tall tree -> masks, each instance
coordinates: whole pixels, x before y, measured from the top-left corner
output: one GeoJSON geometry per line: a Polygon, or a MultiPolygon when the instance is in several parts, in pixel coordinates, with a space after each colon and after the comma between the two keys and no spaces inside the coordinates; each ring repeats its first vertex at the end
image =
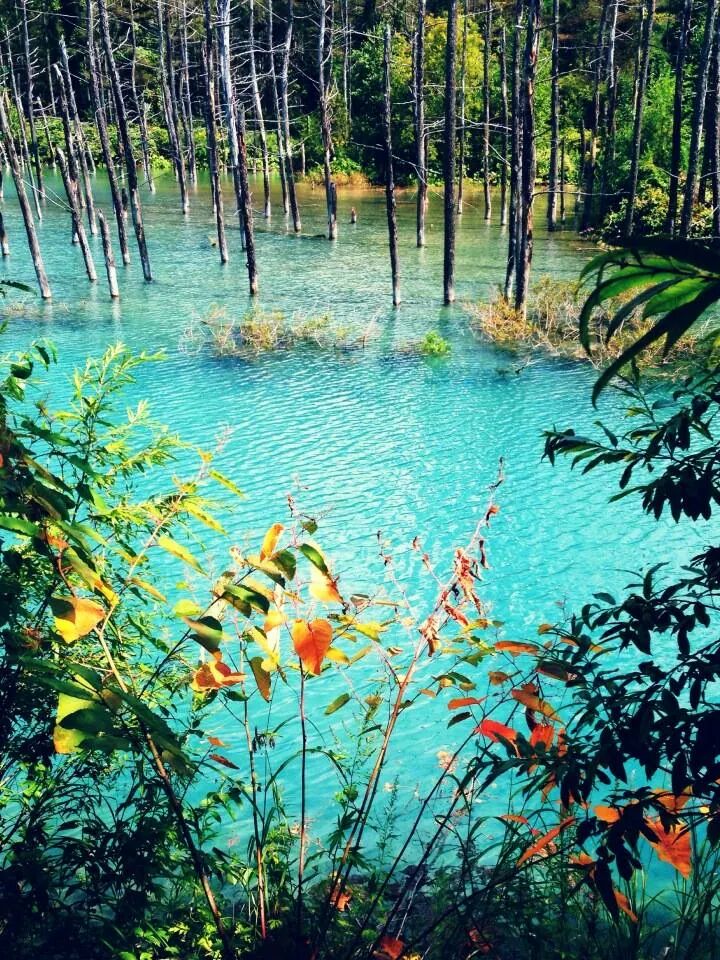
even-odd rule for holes
{"type": "Polygon", "coordinates": [[[416,230],[417,247],[425,246],[425,221],[427,206],[427,163],[424,85],[425,81],[425,30],[426,0],[418,0],[416,29],[413,64],[414,112],[414,123],[417,188],[416,230]]]}
{"type": "Polygon", "coordinates": [[[384,117],[385,187],[392,283],[392,298],[393,306],[397,306],[401,303],[400,288],[398,246],[398,234],[394,178],[394,170],[392,148],[392,108],[391,75],[391,45],[392,41],[390,24],[386,22],[384,34],[384,117]]]}
{"type": "Polygon", "coordinates": [[[656,5],[656,0],[641,0],[641,22],[639,40],[639,56],[636,73],[633,132],[631,148],[631,159],[624,231],[629,238],[633,233],[639,171],[642,143],[644,111],[648,79],[651,45],[656,5]]]}
{"type": "Polygon", "coordinates": [[[559,130],[560,106],[559,56],[560,5],[559,0],[552,0],[551,39],[551,93],[550,116],[550,151],[547,216],[548,230],[552,232],[557,228],[559,176],[559,146],[560,134],[559,130]]]}
{"type": "Polygon", "coordinates": [[[269,219],[271,215],[270,176],[269,159],[266,130],[258,80],[255,41],[255,7],[254,0],[248,0],[249,14],[249,57],[250,79],[254,111],[258,134],[260,141],[263,182],[264,208],[264,218],[269,219]]]}
{"type": "Polygon", "coordinates": [[[540,37],[540,0],[527,0],[527,19],[522,82],[521,104],[522,120],[522,150],[518,249],[516,276],[515,309],[524,316],[527,311],[527,302],[534,241],[533,234],[533,208],[536,174],[535,101],[535,87],[540,37]]]}
{"type": "Polygon", "coordinates": [[[444,266],[443,271],[444,303],[449,304],[455,300],[455,252],[456,216],[455,195],[456,131],[456,70],[457,48],[457,0],[449,0],[447,26],[445,65],[445,106],[443,174],[444,188],[444,266]]]}
{"type": "MultiPolygon", "coordinates": [[[[329,71],[332,58],[332,29],[328,30],[327,18],[328,0],[319,0],[318,59],[317,63],[319,104],[321,131],[323,150],[323,167],[328,226],[328,240],[337,240],[337,204],[336,185],[332,178],[331,163],[334,153],[330,115],[329,90],[329,71]]],[[[331,14],[335,0],[329,0],[331,14]]]]}

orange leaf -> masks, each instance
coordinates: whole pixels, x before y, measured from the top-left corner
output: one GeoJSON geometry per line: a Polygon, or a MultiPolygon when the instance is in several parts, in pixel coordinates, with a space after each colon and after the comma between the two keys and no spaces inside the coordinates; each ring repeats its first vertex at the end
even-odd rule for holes
{"type": "Polygon", "coordinates": [[[239,770],[240,768],[235,764],[231,761],[224,757],[218,754],[211,754],[210,759],[227,767],[232,769],[239,770]]]}
{"type": "Polygon", "coordinates": [[[543,623],[538,626],[537,631],[539,635],[543,635],[548,633],[552,631],[553,627],[550,623],[543,623]]]}
{"type": "Polygon", "coordinates": [[[379,960],[398,960],[401,956],[403,952],[405,944],[402,940],[386,934],[380,937],[377,947],[374,952],[374,956],[379,960]]]}
{"type": "Polygon", "coordinates": [[[466,697],[462,698],[456,698],[448,702],[447,706],[449,710],[454,710],[463,707],[481,704],[486,698],[484,697],[480,698],[472,697],[466,697]]]}
{"type": "Polygon", "coordinates": [[[208,742],[213,746],[219,747],[223,747],[227,745],[219,738],[214,736],[208,736],[208,742]]]}
{"type": "Polygon", "coordinates": [[[316,619],[308,623],[301,620],[296,620],[292,629],[292,636],[294,647],[305,669],[310,673],[320,675],[323,660],[332,642],[332,625],[325,619],[316,619]]]}
{"type": "Polygon", "coordinates": [[[552,829],[545,834],[522,854],[516,865],[518,867],[550,845],[555,838],[568,826],[575,821],[575,817],[569,817],[561,822],[558,826],[552,829]]]}
{"type": "Polygon", "coordinates": [[[555,729],[551,724],[542,723],[538,723],[532,730],[529,741],[532,747],[540,743],[544,744],[546,749],[551,748],[554,739],[555,729]]]}
{"type": "Polygon", "coordinates": [[[275,523],[268,530],[263,540],[260,551],[260,559],[263,560],[271,557],[274,553],[279,539],[284,529],[283,525],[279,523],[275,523]]]}
{"type": "Polygon", "coordinates": [[[216,653],[213,659],[201,665],[195,673],[190,687],[198,693],[209,689],[217,689],[238,683],[246,679],[246,674],[232,671],[220,658],[220,654],[216,653]]]}
{"type": "Polygon", "coordinates": [[[682,823],[672,827],[667,832],[659,819],[647,823],[659,839],[655,842],[651,842],[659,859],[670,864],[685,877],[689,877],[692,871],[691,856],[691,842],[690,833],[682,823]]]}
{"type": "Polygon", "coordinates": [[[484,719],[473,732],[481,734],[494,742],[499,742],[500,737],[514,743],[518,735],[514,729],[491,719],[484,719]]]}
{"type": "Polygon", "coordinates": [[[495,650],[499,652],[506,652],[512,655],[529,654],[536,654],[540,652],[540,648],[534,644],[522,642],[510,641],[500,641],[494,644],[495,650]]]}
{"type": "Polygon", "coordinates": [[[603,822],[608,823],[615,823],[621,818],[621,811],[613,807],[599,805],[594,807],[594,812],[597,818],[603,822]]]}
{"type": "Polygon", "coordinates": [[[348,890],[341,893],[338,889],[332,895],[330,901],[330,905],[335,907],[340,912],[344,912],[347,908],[352,898],[352,892],[348,890]]]}
{"type": "Polygon", "coordinates": [[[680,812],[692,796],[692,791],[689,786],[679,795],[675,795],[671,792],[659,789],[653,791],[656,795],[659,802],[668,812],[675,814],[680,812]]]}
{"type": "Polygon", "coordinates": [[[629,901],[626,895],[616,889],[612,892],[614,892],[616,902],[620,910],[626,914],[632,922],[637,923],[639,919],[632,909],[629,901]]]}
{"type": "Polygon", "coordinates": [[[550,719],[559,720],[558,716],[550,704],[531,693],[522,689],[515,689],[510,692],[512,697],[529,709],[538,712],[542,714],[550,719]]]}
{"type": "Polygon", "coordinates": [[[511,679],[511,675],[506,673],[502,671],[490,671],[488,675],[491,684],[496,686],[504,683],[511,679]]]}
{"type": "Polygon", "coordinates": [[[517,823],[528,824],[529,822],[527,818],[521,815],[513,814],[506,814],[501,816],[498,818],[504,821],[517,823]]]}

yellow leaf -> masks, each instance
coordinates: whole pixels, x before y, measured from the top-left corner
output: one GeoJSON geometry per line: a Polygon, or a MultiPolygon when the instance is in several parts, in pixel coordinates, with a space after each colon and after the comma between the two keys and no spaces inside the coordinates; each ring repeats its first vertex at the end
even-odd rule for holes
{"type": "Polygon", "coordinates": [[[529,709],[540,713],[552,720],[558,720],[560,719],[555,711],[550,704],[533,694],[521,689],[515,689],[511,691],[512,697],[520,703],[529,709]]]}
{"type": "Polygon", "coordinates": [[[326,658],[332,661],[340,664],[346,666],[350,664],[350,658],[342,651],[336,648],[330,647],[326,654],[326,658]]]}
{"type": "Polygon", "coordinates": [[[249,661],[258,689],[262,697],[268,702],[271,700],[271,675],[263,668],[260,656],[253,658],[249,661]]]}
{"type": "Polygon", "coordinates": [[[308,623],[301,620],[296,620],[292,629],[292,637],[294,646],[303,666],[310,674],[320,675],[323,660],[332,642],[332,625],[325,619],[316,619],[308,623]]]}
{"type": "Polygon", "coordinates": [[[61,727],[60,723],[64,718],[77,711],[92,706],[93,700],[76,697],[60,692],[56,717],[56,723],[53,733],[53,741],[55,749],[58,754],[70,754],[78,751],[80,746],[88,735],[82,731],[61,727]]]}
{"type": "Polygon", "coordinates": [[[264,537],[260,551],[260,557],[261,561],[271,557],[275,552],[278,541],[284,529],[283,525],[279,523],[275,523],[269,529],[264,537]]]}
{"type": "Polygon", "coordinates": [[[257,643],[266,655],[265,659],[262,660],[262,666],[264,670],[270,672],[276,670],[280,661],[280,632],[278,628],[265,633],[252,625],[247,632],[248,636],[257,643]]]}
{"type": "Polygon", "coordinates": [[[137,577],[132,577],[128,582],[138,587],[152,597],[162,602],[167,602],[167,598],[162,593],[149,583],[137,577]]]}
{"type": "Polygon", "coordinates": [[[167,536],[160,536],[156,543],[163,549],[200,573],[204,573],[202,567],[192,555],[187,548],[179,544],[171,538],[167,536]]]}
{"type": "Polygon", "coordinates": [[[337,589],[336,581],[331,577],[325,574],[314,565],[311,569],[311,580],[309,591],[312,597],[320,602],[329,603],[343,603],[342,599],[337,589]]]}
{"type": "Polygon", "coordinates": [[[105,609],[97,602],[86,598],[68,597],[52,597],[51,606],[54,614],[55,628],[66,643],[72,643],[88,634],[102,621],[106,614],[105,609]]]}

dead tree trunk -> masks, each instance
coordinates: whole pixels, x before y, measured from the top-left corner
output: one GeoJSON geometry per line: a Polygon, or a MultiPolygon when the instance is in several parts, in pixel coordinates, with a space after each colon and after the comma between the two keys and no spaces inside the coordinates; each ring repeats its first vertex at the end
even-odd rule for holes
{"type": "Polygon", "coordinates": [[[250,78],[254,112],[260,141],[263,179],[264,217],[268,220],[271,216],[270,177],[269,160],[266,131],[258,81],[255,45],[255,29],[254,0],[249,0],[249,56],[250,78]]]}
{"type": "Polygon", "coordinates": [[[88,277],[91,282],[98,280],[84,225],[79,200],[79,187],[77,181],[72,179],[65,157],[61,149],[57,147],[56,156],[67,198],[72,220],[73,235],[77,240],[82,252],[88,277]]]}
{"type": "Polygon", "coordinates": [[[607,18],[610,0],[603,0],[597,32],[597,37],[594,56],[594,76],[588,152],[585,164],[584,175],[584,197],[581,226],[581,230],[586,230],[592,225],[595,206],[595,184],[597,164],[598,140],[601,116],[601,90],[603,74],[605,37],[607,18]]]}
{"type": "Polygon", "coordinates": [[[183,120],[186,131],[186,140],[188,152],[188,167],[190,183],[197,184],[197,165],[194,135],[194,118],[191,91],[188,34],[188,17],[186,0],[182,0],[182,8],[180,30],[181,64],[182,64],[181,85],[182,93],[181,102],[183,109],[183,120]]]}
{"type": "Polygon", "coordinates": [[[527,302],[533,250],[533,207],[536,172],[535,114],[535,90],[540,32],[540,0],[527,0],[527,21],[523,71],[521,103],[522,117],[522,154],[520,198],[521,202],[521,211],[519,219],[519,246],[515,299],[515,309],[524,317],[527,312],[527,302]]]}
{"type": "Polygon", "coordinates": [[[508,217],[508,169],[510,161],[509,154],[509,143],[510,139],[507,76],[506,39],[505,23],[502,23],[499,47],[499,63],[501,107],[502,147],[500,193],[500,226],[506,226],[508,217]]]}
{"type": "Polygon", "coordinates": [[[8,238],[4,223],[4,218],[0,209],[0,252],[3,258],[8,257],[10,253],[8,238]]]}
{"type": "Polygon", "coordinates": [[[208,150],[208,159],[211,182],[220,260],[224,264],[228,262],[228,254],[224,220],[224,206],[218,166],[218,149],[215,117],[216,113],[215,94],[215,53],[211,19],[210,0],[204,0],[204,19],[205,31],[204,54],[205,96],[205,114],[208,150]]]}
{"type": "Polygon", "coordinates": [[[280,79],[280,96],[283,120],[285,166],[290,206],[294,230],[298,234],[301,230],[301,221],[297,197],[293,161],[293,149],[291,131],[289,107],[289,69],[294,17],[294,2],[290,0],[288,5],[287,22],[283,48],[283,55],[280,79]]]}
{"type": "Polygon", "coordinates": [[[249,281],[250,295],[256,295],[258,291],[258,278],[254,238],[252,199],[249,186],[247,166],[245,112],[241,109],[240,113],[238,145],[238,167],[242,194],[243,210],[243,218],[245,230],[245,245],[249,281]]]}
{"type": "Polygon", "coordinates": [[[30,132],[32,156],[34,164],[36,182],[41,195],[44,190],[43,177],[39,154],[34,110],[33,75],[31,50],[29,36],[27,5],[26,0],[19,0],[20,7],[24,57],[26,90],[27,110],[30,132]]]}
{"type": "Polygon", "coordinates": [[[414,63],[415,119],[415,134],[417,189],[416,223],[417,247],[425,246],[425,222],[427,207],[427,163],[424,85],[425,81],[425,26],[426,0],[418,0],[417,15],[417,26],[414,63]]]}
{"type": "Polygon", "coordinates": [[[343,98],[346,114],[348,135],[350,136],[352,116],[352,94],[351,81],[352,59],[352,27],[350,5],[349,0],[341,0],[341,10],[343,41],[343,52],[342,75],[343,98]]]}
{"type": "Polygon", "coordinates": [[[104,256],[108,281],[110,296],[113,299],[118,299],[120,295],[117,279],[116,263],[113,252],[109,228],[102,211],[98,210],[97,214],[100,228],[104,256]]]}
{"type": "Polygon", "coordinates": [[[104,108],[101,101],[101,92],[95,44],[94,15],[93,0],[86,0],[87,41],[88,63],[90,74],[90,98],[100,141],[103,159],[106,169],[117,228],[122,260],[125,265],[130,263],[126,226],[122,202],[104,108]]]}
{"type": "Polygon", "coordinates": [[[151,193],[155,193],[155,187],[150,159],[149,144],[149,136],[144,99],[141,101],[138,95],[136,79],[137,45],[133,4],[133,0],[130,0],[130,24],[131,56],[130,85],[132,100],[132,107],[136,114],[138,119],[144,173],[146,182],[151,193]]]}
{"type": "Polygon", "coordinates": [[[457,25],[457,0],[449,0],[446,43],[445,76],[444,170],[444,303],[449,304],[455,300],[455,200],[454,193],[456,150],[456,81],[457,25]]]}
{"type": "Polygon", "coordinates": [[[465,93],[467,58],[468,7],[467,0],[464,0],[463,15],[463,27],[461,48],[460,67],[459,114],[459,139],[458,162],[457,215],[462,215],[463,203],[463,193],[465,166],[466,131],[465,102],[465,93]]]}
{"type": "Polygon", "coordinates": [[[706,143],[706,150],[709,154],[711,169],[711,176],[713,237],[716,245],[720,239],[720,14],[716,19],[715,40],[713,52],[712,79],[712,94],[713,108],[710,113],[710,124],[708,128],[706,143]]]}
{"type": "MultiPolygon", "coordinates": [[[[624,230],[627,237],[631,236],[633,232],[639,170],[642,142],[643,118],[649,69],[650,45],[653,29],[656,0],[644,0],[640,44],[640,59],[638,65],[635,104],[629,185],[624,230]]],[[[709,0],[716,4],[718,0],[709,0]]]]}
{"type": "Polygon", "coordinates": [[[607,210],[609,201],[608,190],[610,175],[615,163],[616,135],[616,123],[618,88],[618,71],[615,60],[618,16],[619,12],[619,0],[612,0],[609,22],[607,45],[606,74],[606,100],[605,141],[603,151],[600,191],[600,202],[599,217],[600,223],[604,220],[607,210]]]}
{"type": "Polygon", "coordinates": [[[0,92],[0,128],[16,189],[17,197],[23,218],[31,256],[42,298],[49,301],[52,296],[38,241],[32,212],[25,189],[24,181],[13,139],[7,112],[7,102],[4,92],[0,92]]]}
{"type": "Polygon", "coordinates": [[[559,74],[559,25],[560,21],[559,0],[552,0],[551,78],[550,135],[550,154],[547,215],[548,231],[555,231],[557,224],[558,196],[559,161],[559,127],[560,105],[559,74]]]}
{"type": "Polygon", "coordinates": [[[266,24],[268,43],[268,60],[270,84],[273,100],[278,157],[278,164],[284,215],[289,214],[289,203],[286,170],[286,160],[283,133],[278,82],[275,60],[273,9],[272,0],[267,0],[266,24]]]}
{"type": "MultiPolygon", "coordinates": [[[[326,74],[326,70],[332,55],[332,37],[330,36],[330,45],[327,49],[327,0],[319,0],[320,9],[318,45],[318,76],[319,106],[323,148],[323,165],[328,225],[328,239],[332,241],[337,238],[336,193],[335,185],[332,179],[331,164],[333,153],[332,131],[330,121],[328,84],[326,74]]],[[[331,4],[335,1],[330,0],[331,4]]]]}
{"type": "Polygon", "coordinates": [[[398,248],[398,235],[394,177],[392,146],[392,111],[391,88],[391,36],[390,25],[386,23],[384,39],[384,134],[386,190],[386,204],[392,283],[393,306],[398,307],[401,301],[400,290],[398,248]]]}
{"type": "Polygon", "coordinates": [[[702,46],[698,63],[695,96],[692,120],[687,172],[680,227],[680,237],[688,237],[691,231],[694,209],[697,200],[698,186],[698,174],[709,73],[711,54],[718,8],[718,0],[708,0],[702,46]]]}
{"type": "Polygon", "coordinates": [[[248,277],[250,294],[255,295],[258,290],[258,280],[254,249],[254,237],[252,207],[248,184],[244,136],[241,141],[238,135],[237,122],[235,112],[235,98],[232,80],[230,58],[230,0],[218,0],[217,8],[218,24],[218,47],[220,78],[222,86],[227,135],[240,228],[243,233],[247,258],[248,277]]]}
{"type": "Polygon", "coordinates": [[[152,281],[152,275],[146,241],[142,216],[142,210],[139,196],[136,166],[129,131],[125,103],[113,52],[107,13],[106,0],[98,0],[99,23],[103,46],[115,105],[118,130],[124,154],[133,223],[145,280],[152,281]]]}
{"type": "Polygon", "coordinates": [[[484,217],[486,221],[490,221],[492,210],[490,172],[490,130],[491,108],[490,66],[492,42],[492,9],[491,0],[486,0],[483,21],[483,175],[484,204],[485,208],[484,217]]]}
{"type": "Polygon", "coordinates": [[[68,124],[72,124],[73,134],[69,139],[66,130],[66,141],[69,169],[78,187],[78,195],[77,199],[81,209],[86,208],[89,228],[92,235],[97,235],[97,226],[93,193],[87,157],[89,151],[80,120],[74,92],[68,55],[64,40],[61,35],[60,40],[60,48],[62,64],[62,74],[56,66],[58,80],[62,82],[63,94],[61,98],[64,124],[66,114],[68,124]],[[83,190],[81,195],[79,188],[80,178],[82,182],[83,190]]]}
{"type": "Polygon", "coordinates": [[[560,161],[560,217],[561,223],[565,222],[566,215],[565,204],[566,172],[566,144],[564,136],[561,142],[560,161]]]}
{"type": "Polygon", "coordinates": [[[159,34],[159,52],[160,78],[166,124],[172,156],[179,188],[182,212],[186,216],[189,212],[189,202],[185,164],[179,137],[179,118],[175,93],[174,70],[167,7],[163,8],[163,0],[157,0],[157,11],[159,34]]]}
{"type": "Polygon", "coordinates": [[[56,167],[56,162],[54,152],[54,148],[46,114],[44,107],[40,98],[37,98],[37,102],[43,124],[43,128],[47,147],[47,153],[54,170],[56,167]]]}
{"type": "Polygon", "coordinates": [[[6,67],[11,84],[13,104],[17,113],[21,154],[19,160],[22,169],[26,170],[28,179],[32,190],[33,202],[38,221],[42,222],[43,217],[40,202],[40,195],[38,186],[35,179],[32,167],[26,132],[24,114],[18,90],[13,64],[13,54],[9,34],[6,33],[6,47],[7,51],[6,62],[6,67]]]}
{"type": "Polygon", "coordinates": [[[511,84],[510,183],[508,246],[508,255],[505,284],[505,297],[509,300],[516,281],[518,266],[518,247],[522,153],[523,149],[520,88],[520,49],[524,7],[523,0],[516,0],[513,33],[512,75],[511,84]]]}
{"type": "Polygon", "coordinates": [[[681,169],[682,147],[685,66],[690,36],[690,29],[693,5],[693,0],[684,0],[679,28],[675,61],[675,81],[673,111],[672,141],[668,206],[666,230],[672,237],[676,232],[679,203],[679,186],[681,169]]]}

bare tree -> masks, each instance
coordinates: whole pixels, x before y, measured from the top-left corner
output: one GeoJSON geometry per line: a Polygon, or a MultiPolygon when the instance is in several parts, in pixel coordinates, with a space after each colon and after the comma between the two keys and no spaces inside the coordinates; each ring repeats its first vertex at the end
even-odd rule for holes
{"type": "Polygon", "coordinates": [[[634,121],[631,151],[631,161],[624,230],[627,237],[631,236],[633,232],[640,159],[641,155],[644,110],[648,78],[650,54],[650,45],[653,29],[656,4],[656,0],[642,0],[641,27],[639,45],[639,58],[636,73],[634,121]]]}
{"type": "Polygon", "coordinates": [[[443,273],[444,291],[444,303],[449,304],[455,300],[455,235],[456,231],[455,180],[456,146],[456,65],[457,43],[457,0],[449,0],[447,27],[445,65],[445,114],[444,137],[444,269],[443,273]]]}
{"type": "MultiPolygon", "coordinates": [[[[323,166],[328,225],[328,240],[337,240],[337,203],[336,186],[332,178],[331,163],[334,151],[330,115],[329,92],[329,69],[332,56],[332,30],[328,30],[327,21],[328,0],[319,0],[318,60],[317,65],[320,121],[323,146],[323,166]]],[[[334,0],[329,0],[331,13],[334,0]]]]}
{"type": "Polygon", "coordinates": [[[427,140],[425,118],[425,102],[424,91],[425,69],[425,24],[426,0],[418,0],[416,36],[413,63],[414,112],[417,186],[417,247],[425,246],[425,221],[427,206],[427,140]]]}
{"type": "Polygon", "coordinates": [[[393,306],[397,306],[401,303],[400,288],[398,248],[398,236],[392,146],[391,60],[391,30],[390,25],[386,23],[384,37],[384,136],[386,192],[386,203],[392,282],[392,290],[393,306]]]}

